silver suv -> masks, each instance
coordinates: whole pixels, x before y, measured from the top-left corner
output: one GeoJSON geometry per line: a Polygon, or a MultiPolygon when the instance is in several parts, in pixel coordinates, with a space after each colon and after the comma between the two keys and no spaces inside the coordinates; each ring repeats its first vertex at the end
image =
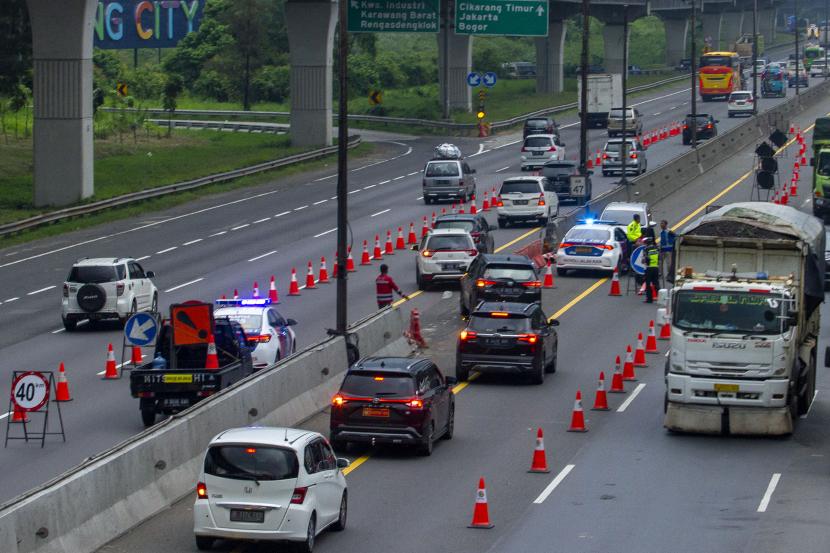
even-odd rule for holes
{"type": "Polygon", "coordinates": [[[133,258],[84,258],[74,264],[63,286],[62,301],[62,319],[66,331],[74,331],[80,319],[92,322],[107,319],[119,319],[123,325],[132,314],[138,311],[158,312],[158,291],[151,280],[156,275],[151,271],[145,271],[133,258]]]}
{"type": "Polygon", "coordinates": [[[441,199],[459,199],[465,202],[475,193],[476,185],[475,170],[471,168],[462,157],[459,148],[449,144],[443,144],[435,148],[435,154],[425,167],[423,173],[423,199],[426,205],[441,199]]]}
{"type": "MultiPolygon", "coordinates": [[[[631,135],[638,136],[642,134],[643,126],[641,113],[635,108],[626,108],[627,115],[626,120],[626,135],[631,135]]],[[[623,112],[622,108],[612,108],[608,115],[607,126],[608,137],[620,136],[622,134],[623,112]]]]}

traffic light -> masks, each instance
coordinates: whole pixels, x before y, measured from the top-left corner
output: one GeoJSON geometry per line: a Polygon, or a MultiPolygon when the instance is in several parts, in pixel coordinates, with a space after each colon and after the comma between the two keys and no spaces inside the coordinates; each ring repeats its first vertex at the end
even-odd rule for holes
{"type": "Polygon", "coordinates": [[[479,106],[479,108],[476,115],[479,120],[485,119],[486,113],[484,109],[484,106],[479,106]]]}

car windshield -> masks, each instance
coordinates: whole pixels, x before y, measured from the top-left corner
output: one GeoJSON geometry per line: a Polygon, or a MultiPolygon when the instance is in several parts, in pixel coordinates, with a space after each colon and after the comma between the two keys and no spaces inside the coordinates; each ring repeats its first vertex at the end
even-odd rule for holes
{"type": "Polygon", "coordinates": [[[90,283],[103,283],[125,278],[123,266],[117,266],[122,270],[117,273],[115,266],[78,266],[73,267],[67,279],[69,282],[85,284],[90,283]]]}
{"type": "MultiPolygon", "coordinates": [[[[633,219],[633,212],[631,211],[608,209],[602,212],[600,219],[603,221],[613,221],[622,225],[628,225],[633,219]]],[[[641,215],[641,225],[643,222],[642,213],[641,215]]]]}
{"type": "Polygon", "coordinates": [[[732,332],[755,334],[779,334],[781,325],[778,317],[781,312],[781,296],[772,294],[716,291],[695,291],[689,290],[679,292],[676,297],[672,319],[676,327],[685,330],[732,332]]]}
{"type": "Polygon", "coordinates": [[[564,175],[569,175],[575,172],[576,165],[572,164],[564,163],[566,164],[547,164],[543,166],[543,175],[547,177],[557,176],[564,175]]]}
{"type": "Polygon", "coordinates": [[[295,452],[291,449],[257,445],[229,445],[213,446],[208,449],[204,464],[204,470],[206,474],[218,477],[242,480],[271,481],[279,480],[296,479],[298,475],[299,465],[295,452]]]}
{"type": "Polygon", "coordinates": [[[611,232],[607,229],[589,228],[572,228],[566,235],[564,241],[567,242],[591,242],[604,243],[610,240],[611,236],[611,232]]]}
{"type": "Polygon", "coordinates": [[[474,225],[473,221],[465,220],[438,220],[433,227],[433,229],[461,229],[470,232],[474,229],[474,225]]]}
{"type": "Polygon", "coordinates": [[[820,152],[818,160],[816,164],[818,175],[825,177],[830,176],[830,152],[820,152]]]}
{"type": "Polygon", "coordinates": [[[412,397],[415,393],[414,378],[406,373],[360,371],[348,373],[341,387],[341,392],[355,397],[373,397],[377,396],[390,397],[412,397]]]}
{"type": "Polygon", "coordinates": [[[539,183],[534,180],[532,181],[509,181],[503,183],[500,192],[501,195],[507,194],[520,193],[528,194],[541,193],[541,189],[539,183]]]}
{"type": "Polygon", "coordinates": [[[547,120],[543,119],[528,119],[525,124],[527,127],[540,128],[544,128],[548,126],[547,120]]]}
{"type": "Polygon", "coordinates": [[[524,143],[524,147],[541,148],[547,148],[551,146],[551,139],[548,137],[530,137],[525,139],[524,143]]]}
{"type": "Polygon", "coordinates": [[[732,63],[732,58],[728,56],[702,56],[700,59],[700,67],[717,66],[722,66],[731,67],[732,63]]]}
{"type": "Polygon", "coordinates": [[[239,314],[224,310],[218,310],[214,313],[216,317],[225,317],[240,324],[243,328],[246,334],[254,333],[255,334],[259,334],[261,330],[262,315],[256,314],[239,314]]]}
{"type": "Polygon", "coordinates": [[[497,317],[492,317],[487,314],[474,314],[471,318],[468,329],[486,333],[493,332],[522,332],[530,330],[530,319],[526,317],[513,318],[497,317]]]}
{"type": "Polygon", "coordinates": [[[426,250],[437,251],[460,250],[467,250],[474,249],[474,246],[471,242],[469,235],[431,235],[426,245],[426,250]]]}
{"type": "MultiPolygon", "coordinates": [[[[623,119],[623,109],[611,109],[609,113],[609,117],[623,119]]],[[[627,111],[627,117],[631,119],[634,115],[633,110],[629,109],[627,111]]]]}
{"type": "Polygon", "coordinates": [[[496,280],[503,279],[509,279],[520,282],[536,280],[536,276],[531,268],[526,267],[508,266],[494,266],[487,266],[483,274],[483,278],[496,280]]]}
{"type": "MultiPolygon", "coordinates": [[[[605,151],[609,153],[619,153],[621,150],[622,142],[608,142],[605,147],[605,151]]],[[[633,144],[629,142],[626,142],[626,151],[629,151],[633,149],[633,144]]]]}
{"type": "Polygon", "coordinates": [[[457,162],[433,162],[428,164],[426,169],[425,176],[430,177],[450,177],[459,176],[459,167],[457,162]]]}
{"type": "Polygon", "coordinates": [[[731,101],[742,100],[746,100],[750,98],[751,94],[749,93],[732,93],[730,96],[729,100],[731,101]]]}

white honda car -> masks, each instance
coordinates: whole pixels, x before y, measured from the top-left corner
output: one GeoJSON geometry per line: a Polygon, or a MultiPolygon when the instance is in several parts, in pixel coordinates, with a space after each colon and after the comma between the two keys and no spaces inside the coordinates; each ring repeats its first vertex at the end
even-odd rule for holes
{"type": "Polygon", "coordinates": [[[558,275],[563,275],[570,269],[601,270],[611,272],[618,266],[622,252],[621,240],[625,240],[624,231],[612,222],[600,222],[587,221],[575,225],[568,231],[560,244],[555,258],[558,275]]]}
{"type": "Polygon", "coordinates": [[[427,236],[422,239],[420,245],[412,247],[419,252],[416,263],[416,282],[421,290],[433,282],[459,280],[464,275],[473,259],[478,255],[479,251],[472,237],[468,231],[458,228],[433,229],[427,236]]]}
{"type": "Polygon", "coordinates": [[[349,460],[336,458],[327,440],[316,432],[297,429],[270,427],[249,427],[226,430],[212,439],[206,452],[196,491],[197,495],[193,510],[195,539],[198,550],[210,550],[217,539],[292,542],[301,551],[309,553],[313,550],[317,535],[325,529],[343,530],[346,524],[348,495],[346,481],[341,469],[349,466],[349,460]]]}

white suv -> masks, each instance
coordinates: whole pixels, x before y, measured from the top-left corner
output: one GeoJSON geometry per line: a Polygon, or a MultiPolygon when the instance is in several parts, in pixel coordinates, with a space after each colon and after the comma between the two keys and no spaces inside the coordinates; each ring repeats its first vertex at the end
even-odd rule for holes
{"type": "Polygon", "coordinates": [[[732,117],[738,114],[745,114],[751,116],[755,114],[755,105],[754,96],[751,91],[736,91],[731,93],[728,99],[728,117],[732,117]]]}
{"type": "Polygon", "coordinates": [[[497,214],[499,227],[504,227],[514,220],[531,220],[544,226],[550,220],[558,216],[559,206],[558,198],[554,187],[545,185],[547,179],[543,177],[513,177],[505,180],[502,184],[499,192],[494,201],[497,214]]]}
{"type": "Polygon", "coordinates": [[[423,289],[432,282],[452,280],[459,280],[464,275],[473,259],[477,256],[479,252],[471,235],[466,230],[457,228],[446,228],[432,230],[427,236],[422,239],[419,246],[413,246],[418,252],[416,264],[416,279],[419,289],[423,289]]]}
{"type": "Polygon", "coordinates": [[[123,324],[134,312],[141,311],[158,312],[158,291],[151,280],[156,275],[151,271],[146,272],[133,258],[84,258],[74,264],[63,286],[62,301],[62,319],[66,331],[74,331],[78,321],[85,319],[92,322],[105,319],[119,319],[123,324]]]}

